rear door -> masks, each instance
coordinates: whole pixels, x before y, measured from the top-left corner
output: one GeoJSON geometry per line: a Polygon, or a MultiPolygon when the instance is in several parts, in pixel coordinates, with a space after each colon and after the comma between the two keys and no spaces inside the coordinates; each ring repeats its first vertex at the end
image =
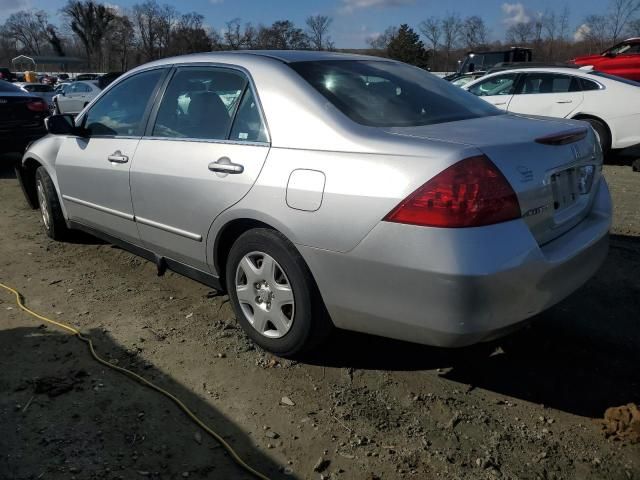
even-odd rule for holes
{"type": "Polygon", "coordinates": [[[504,73],[504,74],[492,76],[483,80],[468,88],[468,91],[497,107],[503,110],[507,110],[514,93],[518,77],[518,73],[504,73]]]}
{"type": "Polygon", "coordinates": [[[166,69],[156,69],[136,74],[124,80],[107,92],[78,120],[87,130],[86,137],[68,136],[63,140],[58,153],[55,166],[61,193],[66,210],[70,219],[132,243],[139,244],[139,235],[135,224],[129,182],[129,174],[131,162],[145,127],[152,101],[166,72],[166,69]]]}
{"type": "Polygon", "coordinates": [[[534,72],[523,73],[515,94],[508,107],[508,112],[563,118],[567,117],[579,107],[583,100],[583,96],[579,79],[571,75],[554,73],[534,72]]]}
{"type": "Polygon", "coordinates": [[[246,74],[236,69],[203,66],[178,68],[169,82],[160,102],[156,107],[145,136],[137,148],[131,172],[131,189],[136,218],[141,238],[147,248],[160,255],[208,272],[206,245],[207,234],[214,220],[221,212],[240,200],[250,189],[259,175],[269,150],[268,138],[256,94],[246,74]]]}

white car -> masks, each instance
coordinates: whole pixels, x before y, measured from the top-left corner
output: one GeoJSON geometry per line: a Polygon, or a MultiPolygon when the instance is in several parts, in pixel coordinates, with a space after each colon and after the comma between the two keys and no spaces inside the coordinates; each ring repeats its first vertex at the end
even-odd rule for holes
{"type": "Polygon", "coordinates": [[[101,91],[96,81],[75,81],[54,97],[53,101],[56,112],[60,114],[76,114],[83,110],[85,106],[89,104],[101,91]]]}
{"type": "Polygon", "coordinates": [[[598,136],[603,150],[626,148],[640,143],[640,83],[596,71],[560,67],[556,68],[526,68],[503,71],[487,75],[462,87],[468,91],[501,109],[513,113],[585,120],[591,124],[598,136]]]}

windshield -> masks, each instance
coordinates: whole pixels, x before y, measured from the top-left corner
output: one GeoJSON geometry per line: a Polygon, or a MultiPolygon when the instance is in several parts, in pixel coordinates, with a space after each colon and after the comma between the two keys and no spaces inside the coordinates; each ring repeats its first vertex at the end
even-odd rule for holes
{"type": "Polygon", "coordinates": [[[630,85],[640,87],[640,83],[635,81],[624,78],[609,74],[599,71],[592,71],[587,72],[592,75],[601,77],[616,81],[630,85]]]}
{"type": "Polygon", "coordinates": [[[618,55],[625,54],[640,54],[640,42],[623,42],[604,52],[606,54],[618,55]]]}
{"type": "Polygon", "coordinates": [[[292,62],[290,66],[344,114],[359,124],[377,127],[400,127],[425,125],[449,122],[503,113],[489,104],[434,76],[418,68],[395,62],[368,60],[356,61],[339,60],[335,61],[292,62]]]}

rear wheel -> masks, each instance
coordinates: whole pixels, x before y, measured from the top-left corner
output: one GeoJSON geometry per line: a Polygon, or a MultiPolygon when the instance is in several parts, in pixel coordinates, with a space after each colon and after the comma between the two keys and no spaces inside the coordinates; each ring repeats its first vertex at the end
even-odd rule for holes
{"type": "Polygon", "coordinates": [[[49,237],[55,240],[62,240],[68,237],[69,233],[56,190],[54,185],[49,175],[44,167],[39,167],[36,171],[36,188],[37,198],[43,224],[45,231],[49,237]]]}
{"type": "Polygon", "coordinates": [[[331,330],[331,324],[308,267],[291,242],[278,232],[262,228],[248,231],[240,236],[231,248],[226,267],[226,280],[228,292],[239,323],[252,340],[264,349],[283,356],[291,356],[308,351],[325,339],[331,330]]]}
{"type": "Polygon", "coordinates": [[[611,140],[610,135],[607,128],[604,123],[599,120],[591,118],[582,119],[590,123],[595,132],[603,152],[605,154],[609,153],[611,146],[611,140]]]}

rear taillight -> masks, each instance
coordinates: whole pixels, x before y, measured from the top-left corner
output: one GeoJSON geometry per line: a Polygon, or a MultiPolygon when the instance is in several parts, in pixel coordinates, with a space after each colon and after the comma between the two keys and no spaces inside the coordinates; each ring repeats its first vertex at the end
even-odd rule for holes
{"type": "Polygon", "coordinates": [[[31,100],[33,101],[29,101],[26,105],[29,110],[36,112],[45,112],[49,110],[48,106],[44,101],[40,100],[31,100]]]}
{"type": "Polygon", "coordinates": [[[423,226],[456,228],[488,225],[515,219],[521,216],[519,203],[515,193],[506,179],[493,163],[485,155],[467,158],[449,167],[434,177],[404,200],[385,217],[385,221],[423,226]]]}

